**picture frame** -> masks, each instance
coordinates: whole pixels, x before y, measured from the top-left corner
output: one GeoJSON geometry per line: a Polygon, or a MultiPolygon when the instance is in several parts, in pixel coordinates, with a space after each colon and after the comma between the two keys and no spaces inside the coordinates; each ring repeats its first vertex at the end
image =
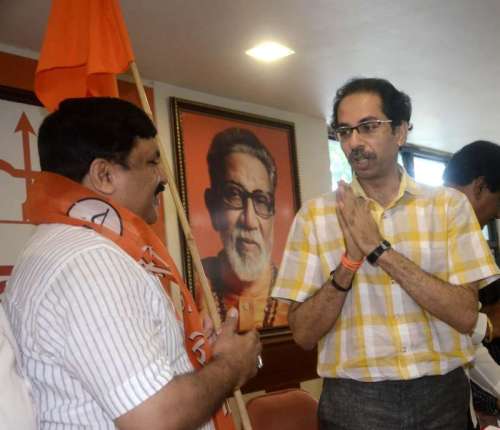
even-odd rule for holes
{"type": "MultiPolygon", "coordinates": [[[[226,249],[229,245],[223,243],[223,237],[226,233],[221,226],[217,231],[217,215],[207,202],[207,190],[214,190],[220,186],[212,183],[207,162],[207,155],[216,135],[229,133],[235,129],[253,134],[273,158],[276,168],[277,185],[274,191],[273,238],[272,250],[270,253],[271,263],[276,273],[282,258],[289,230],[301,203],[295,141],[295,129],[293,123],[266,117],[172,97],[170,101],[170,107],[175,171],[181,199],[187,214],[196,243],[215,298],[217,299],[216,288],[222,288],[225,301],[226,293],[229,289],[220,279],[226,279],[225,275],[219,276],[216,282],[207,262],[216,261],[217,267],[222,267],[220,261],[229,262],[226,249]]],[[[198,304],[201,295],[193,264],[183,234],[181,234],[184,276],[198,304]]],[[[288,323],[282,321],[273,325],[265,324],[265,314],[261,326],[257,325],[262,337],[271,336],[288,332],[288,323]]],[[[256,190],[244,186],[246,192],[242,210],[237,209],[217,206],[217,210],[230,213],[233,217],[248,209],[250,194],[256,190]]],[[[240,325],[242,318],[241,295],[239,297],[240,309],[240,325]]],[[[215,199],[224,201],[221,196],[225,191],[215,199]]],[[[221,180],[224,184],[232,181],[221,180]]],[[[255,200],[251,196],[255,210],[255,200]]],[[[248,157],[246,163],[252,163],[248,157]]],[[[220,311],[219,301],[216,305],[220,311]]],[[[264,163],[256,163],[262,167],[264,163]]]]}

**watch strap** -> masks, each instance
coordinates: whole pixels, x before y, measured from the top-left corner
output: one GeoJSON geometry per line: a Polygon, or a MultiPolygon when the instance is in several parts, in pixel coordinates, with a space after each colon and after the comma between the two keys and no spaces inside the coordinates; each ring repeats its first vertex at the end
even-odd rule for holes
{"type": "Polygon", "coordinates": [[[386,240],[382,240],[382,241],[371,253],[367,255],[366,259],[370,264],[375,265],[380,256],[386,251],[391,248],[391,243],[386,240]]]}
{"type": "Polygon", "coordinates": [[[352,289],[352,281],[351,284],[346,288],[341,286],[335,281],[334,276],[334,272],[336,271],[332,271],[328,280],[331,286],[340,291],[345,293],[352,289]]]}

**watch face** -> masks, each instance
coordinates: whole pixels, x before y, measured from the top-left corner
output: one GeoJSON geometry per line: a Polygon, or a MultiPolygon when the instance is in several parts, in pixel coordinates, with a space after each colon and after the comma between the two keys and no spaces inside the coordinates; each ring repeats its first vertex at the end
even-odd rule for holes
{"type": "Polygon", "coordinates": [[[366,258],[370,264],[374,265],[383,252],[391,248],[391,244],[386,240],[383,240],[366,258]]]}

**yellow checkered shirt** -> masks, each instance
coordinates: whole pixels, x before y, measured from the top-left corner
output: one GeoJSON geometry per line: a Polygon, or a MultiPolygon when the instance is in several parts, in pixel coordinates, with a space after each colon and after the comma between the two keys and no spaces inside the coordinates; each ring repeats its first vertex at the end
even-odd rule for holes
{"type": "MultiPolygon", "coordinates": [[[[318,374],[323,377],[349,378],[361,381],[399,380],[416,378],[426,375],[444,374],[472,360],[474,352],[470,336],[463,335],[422,308],[382,269],[365,261],[355,275],[352,289],[348,294],[338,319],[328,334],[318,344],[318,374]]],[[[391,242],[394,249],[415,263],[425,271],[455,285],[481,280],[481,286],[494,280],[499,271],[492,257],[467,198],[458,191],[444,187],[434,188],[418,184],[403,171],[399,193],[395,200],[385,209],[370,199],[370,209],[383,237],[391,242]]],[[[337,218],[335,193],[328,193],[305,204],[296,216],[290,232],[282,264],[272,293],[273,297],[302,302],[312,296],[327,280],[332,269],[338,266],[345,249],[343,237],[337,218]]],[[[358,182],[354,180],[352,186],[355,194],[366,196],[358,182]]]]}

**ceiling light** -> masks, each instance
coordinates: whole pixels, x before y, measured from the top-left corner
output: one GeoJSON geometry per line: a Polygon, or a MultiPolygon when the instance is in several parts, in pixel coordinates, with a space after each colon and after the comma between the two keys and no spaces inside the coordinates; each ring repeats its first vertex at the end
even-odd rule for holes
{"type": "Polygon", "coordinates": [[[258,60],[266,62],[271,62],[290,55],[296,53],[287,47],[275,42],[264,42],[246,51],[246,54],[258,60]]]}

